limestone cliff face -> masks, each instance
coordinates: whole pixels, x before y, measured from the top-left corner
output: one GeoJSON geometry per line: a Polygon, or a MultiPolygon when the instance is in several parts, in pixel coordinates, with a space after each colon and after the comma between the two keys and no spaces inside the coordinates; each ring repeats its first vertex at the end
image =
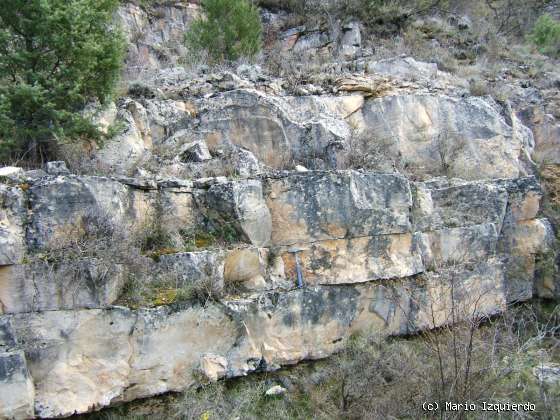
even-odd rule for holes
{"type": "MultiPolygon", "coordinates": [[[[257,179],[222,181],[205,188],[160,186],[151,190],[107,178],[65,175],[29,180],[31,188],[6,187],[6,194],[23,193],[22,207],[5,211],[14,225],[19,214],[25,214],[28,252],[30,256],[68,233],[92,210],[108,212],[115,223],[126,229],[137,229],[156,195],[169,198],[164,212],[178,216],[168,221],[170,227],[189,226],[199,217],[219,218],[234,226],[246,243],[231,249],[218,249],[164,255],[157,262],[150,260],[146,283],[173,273],[186,285],[211,279],[218,288],[226,288],[224,298],[203,305],[185,303],[151,309],[130,309],[112,306],[124,289],[127,266],[123,262],[83,259],[56,266],[38,262],[26,264],[23,254],[16,263],[0,266],[0,301],[2,305],[3,344],[9,350],[2,353],[4,397],[18,406],[5,413],[51,417],[86,411],[118,402],[183,389],[195,383],[201,368],[210,378],[231,377],[327,356],[341,347],[352,332],[373,330],[383,334],[405,334],[451,322],[451,309],[465,317],[484,316],[502,311],[511,302],[529,299],[534,295],[535,257],[546,252],[553,233],[547,220],[538,218],[540,190],[534,177],[480,181],[440,180],[414,183],[399,174],[345,171],[287,172],[257,179]],[[245,292],[227,295],[228,283],[242,285],[245,292]],[[297,266],[295,250],[305,285],[296,289],[297,266]]],[[[6,244],[26,241],[8,230],[6,244]]],[[[16,245],[9,252],[22,252],[16,245]]]]}
{"type": "MultiPolygon", "coordinates": [[[[429,64],[402,57],[375,62],[359,57],[359,27],[347,24],[338,35],[299,31],[282,35],[291,48],[318,48],[331,36],[362,71],[333,80],[320,79],[294,92],[285,80],[269,76],[252,66],[193,77],[180,68],[164,68],[151,80],[150,91],[124,98],[95,116],[105,126],[118,120],[125,129],[93,155],[93,163],[106,170],[106,176],[73,175],[63,170],[15,172],[0,181],[0,418],[59,417],[96,410],[116,403],[185,389],[202,381],[236,377],[330,355],[343,347],[351,334],[359,331],[398,336],[441,326],[458,319],[483,317],[502,312],[511,303],[557,293],[555,282],[538,269],[538,261],[550,251],[554,234],[549,221],[541,216],[542,191],[534,172],[535,137],[507,104],[467,95],[461,81],[429,64]],[[140,254],[128,255],[115,251],[131,237],[140,234],[155,223],[177,241],[189,230],[224,229],[237,239],[234,244],[167,249],[152,258],[140,254]],[[156,302],[154,307],[125,307],[125,296],[132,284],[155,285],[171,282],[175,291],[212,286],[205,301],[156,302]],[[356,170],[355,160],[365,155],[376,157],[372,168],[356,170]],[[74,252],[64,257],[65,245],[74,252]]],[[[158,16],[149,17],[144,10],[131,4],[120,10],[132,43],[128,60],[160,69],[166,66],[152,54],[156,46],[179,39],[196,6],[166,5],[158,16]]]]}

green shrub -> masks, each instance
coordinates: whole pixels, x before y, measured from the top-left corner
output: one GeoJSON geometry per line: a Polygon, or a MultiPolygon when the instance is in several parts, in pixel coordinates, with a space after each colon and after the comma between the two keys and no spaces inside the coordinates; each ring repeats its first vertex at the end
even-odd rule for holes
{"type": "Polygon", "coordinates": [[[536,45],[541,53],[554,56],[558,56],[560,52],[560,23],[547,14],[543,14],[537,21],[532,31],[529,36],[529,40],[535,45],[536,45]]]}
{"type": "Polygon", "coordinates": [[[222,62],[228,60],[235,60],[242,57],[254,57],[259,51],[261,47],[261,38],[262,28],[258,8],[246,0],[202,0],[201,4],[204,16],[194,21],[186,35],[186,43],[192,51],[197,53],[206,52],[213,62],[222,62]]]}
{"type": "Polygon", "coordinates": [[[103,102],[112,92],[120,71],[124,49],[123,36],[113,27],[112,16],[119,4],[119,0],[5,0],[0,9],[0,161],[24,157],[37,162],[53,157],[57,143],[64,140],[82,137],[95,137],[99,131],[79,113],[84,105],[93,98],[98,98],[103,102]]]}
{"type": "Polygon", "coordinates": [[[480,97],[485,96],[489,94],[489,89],[488,84],[486,81],[479,79],[471,79],[469,85],[470,94],[473,96],[477,96],[480,97]]]}

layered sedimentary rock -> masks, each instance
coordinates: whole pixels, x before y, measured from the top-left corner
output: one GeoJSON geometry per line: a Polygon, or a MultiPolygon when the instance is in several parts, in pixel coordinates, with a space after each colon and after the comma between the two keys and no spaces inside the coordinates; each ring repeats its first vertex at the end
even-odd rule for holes
{"type": "Polygon", "coordinates": [[[0,267],[0,310],[5,313],[33,312],[50,310],[84,308],[97,308],[109,305],[119,297],[126,280],[126,266],[104,259],[84,258],[56,263],[49,263],[44,261],[0,267]]]}
{"type": "MultiPolygon", "coordinates": [[[[100,165],[121,173],[129,172],[154,153],[154,147],[165,162],[161,169],[171,175],[187,174],[199,177],[218,172],[226,175],[232,171],[244,176],[263,172],[263,167],[287,169],[299,164],[311,169],[345,169],[355,157],[355,136],[363,136],[368,139],[368,148],[375,149],[384,156],[386,163],[393,161],[410,172],[427,177],[437,174],[472,180],[522,176],[530,173],[534,146],[533,135],[510,108],[487,97],[456,96],[449,77],[437,70],[424,76],[432,83],[442,83],[441,89],[410,89],[410,82],[402,82],[398,73],[390,77],[375,69],[401,65],[401,61],[371,63],[372,74],[354,74],[338,80],[336,87],[324,86],[317,94],[297,96],[283,88],[285,81],[263,75],[253,78],[239,71],[240,76],[229,71],[194,78],[178,69],[166,70],[152,79],[154,93],[120,100],[114,120],[126,127],[123,132],[105,145],[96,158],[100,165]],[[194,145],[205,151],[203,159],[185,160],[181,151],[194,145]],[[220,162],[226,156],[228,163],[220,162]]],[[[410,72],[421,74],[425,65],[431,69],[435,64],[412,62],[410,72]]]]}
{"type": "MultiPolygon", "coordinates": [[[[0,418],[57,417],[96,410],[116,403],[184,389],[204,381],[238,376],[328,356],[343,347],[351,334],[362,332],[390,335],[409,334],[467,319],[483,318],[504,311],[510,303],[549,293],[555,280],[545,276],[541,264],[550,254],[554,234],[550,223],[540,214],[541,188],[532,171],[533,135],[506,104],[499,104],[486,97],[470,97],[455,90],[453,77],[438,70],[436,65],[401,57],[387,60],[354,62],[365,71],[331,80],[314,80],[295,88],[250,66],[195,77],[182,69],[164,69],[146,84],[132,83],[127,96],[105,110],[95,109],[92,115],[105,131],[112,125],[122,128],[96,152],[92,162],[113,177],[77,176],[62,172],[7,170],[0,183],[0,418]],[[131,285],[185,291],[186,301],[149,308],[128,308],[119,306],[131,285]],[[137,236],[156,243],[160,232],[170,243],[151,253],[122,252],[139,244],[137,236]],[[379,156],[373,170],[350,170],[362,153],[379,156]],[[195,240],[199,232],[225,232],[233,244],[195,240]],[[204,299],[194,300],[191,291],[206,292],[204,299]]],[[[119,13],[132,43],[126,73],[138,75],[140,61],[157,68],[165,67],[153,46],[175,45],[195,13],[196,5],[164,5],[162,15],[148,18],[148,10],[130,4],[119,13]],[[161,26],[164,18],[173,28],[161,26]]],[[[338,35],[302,29],[285,35],[286,47],[300,51],[325,47],[324,41],[335,37],[344,56],[354,57],[360,45],[359,23],[349,22],[338,35]]]]}
{"type": "Polygon", "coordinates": [[[264,11],[263,18],[284,49],[300,53],[339,52],[348,63],[334,63],[341,74],[307,74],[309,80],[288,80],[267,75],[257,66],[242,65],[235,71],[204,71],[197,73],[173,65],[184,52],[184,33],[200,8],[196,1],[138,5],[127,1],[117,15],[130,44],[124,74],[131,82],[125,97],[104,108],[93,106],[85,111],[105,133],[116,132],[91,158],[95,173],[107,173],[106,177],[70,175],[60,164],[47,165],[47,172],[8,168],[0,172],[0,418],[59,417],[96,410],[117,403],[187,388],[202,382],[235,377],[328,356],[343,347],[351,334],[364,332],[386,335],[411,334],[466,319],[477,319],[503,312],[510,303],[554,293],[555,281],[541,266],[551,255],[554,231],[539,209],[543,195],[531,159],[559,161],[557,120],[533,98],[539,93],[525,87],[512,98],[516,113],[509,104],[467,94],[466,81],[406,56],[375,61],[362,52],[359,22],[334,23],[330,29],[298,27],[285,30],[287,16],[264,11]],[[206,293],[203,299],[193,299],[147,308],[124,308],[126,291],[135,285],[206,293]],[[170,242],[154,252],[125,252],[139,245],[137,236],[156,243],[160,233],[170,242]],[[233,243],[195,241],[199,232],[227,232],[233,243]],[[364,155],[374,158],[366,165],[355,164],[364,155]]]}
{"type": "Polygon", "coordinates": [[[119,308],[96,310],[62,311],[13,315],[9,317],[23,345],[35,387],[35,414],[45,417],[56,416],[86,411],[114,402],[125,401],[170,391],[179,391],[195,383],[198,372],[206,373],[208,353],[221,360],[222,376],[233,377],[259,370],[273,369],[302,360],[326,357],[342,347],[351,332],[372,328],[380,333],[401,334],[434,327],[452,322],[450,311],[454,307],[456,316],[469,317],[496,313],[504,309],[503,282],[499,266],[489,263],[474,269],[466,269],[450,274],[446,272],[413,282],[409,280],[383,284],[372,283],[359,286],[319,286],[285,292],[267,292],[256,298],[227,300],[204,307],[192,306],[138,310],[119,308]],[[450,275],[455,283],[455,290],[449,286],[450,275]]]}
{"type": "Polygon", "coordinates": [[[386,140],[387,154],[397,153],[405,163],[420,173],[433,172],[439,167],[442,174],[468,179],[516,177],[525,172],[522,164],[523,154],[532,146],[532,133],[517,121],[516,117],[501,111],[498,105],[479,98],[456,98],[439,95],[409,94],[391,96],[368,101],[363,108],[364,120],[372,135],[380,141],[386,140]]]}
{"type": "Polygon", "coordinates": [[[409,209],[412,204],[410,186],[406,178],[395,174],[370,174],[351,171],[327,172],[309,173],[305,175],[294,175],[269,182],[268,203],[271,213],[273,228],[271,242],[275,245],[291,245],[298,242],[305,243],[331,239],[356,238],[356,237],[405,233],[411,231],[409,215],[409,209]]]}
{"type": "Polygon", "coordinates": [[[60,416],[89,411],[115,403],[186,388],[196,383],[202,375],[212,380],[276,368],[302,360],[326,357],[342,347],[351,333],[365,331],[383,334],[407,334],[469,318],[483,317],[503,311],[509,302],[530,299],[537,277],[534,262],[550,248],[552,230],[546,219],[539,218],[541,191],[534,177],[475,181],[442,178],[415,183],[400,175],[359,171],[288,172],[250,180],[208,180],[187,184],[172,179],[149,182],[142,180],[68,176],[45,176],[23,187],[4,187],[16,200],[4,201],[5,220],[21,249],[19,259],[0,266],[1,323],[11,326],[1,355],[5,368],[0,379],[6,400],[3,416],[60,416]],[[149,213],[167,227],[193,228],[202,220],[235,228],[242,243],[230,247],[165,254],[153,260],[144,257],[144,272],[130,272],[127,259],[109,262],[103,259],[49,260],[50,248],[87,228],[88,216],[92,210],[103,214],[112,227],[131,231],[144,227],[149,213]],[[189,302],[149,309],[130,309],[114,306],[131,274],[142,282],[166,282],[179,288],[210,284],[224,295],[220,300],[206,300],[204,305],[189,302]],[[296,287],[298,274],[303,279],[303,288],[296,287]]]}

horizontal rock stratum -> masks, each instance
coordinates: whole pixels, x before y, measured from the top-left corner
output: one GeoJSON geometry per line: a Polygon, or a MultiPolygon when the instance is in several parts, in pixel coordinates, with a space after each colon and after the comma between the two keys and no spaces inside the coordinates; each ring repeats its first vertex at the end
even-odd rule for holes
{"type": "MultiPolygon", "coordinates": [[[[408,335],[463,320],[480,319],[506,311],[509,305],[536,297],[560,297],[558,260],[554,261],[554,231],[541,208],[544,194],[536,174],[539,163],[560,163],[560,134],[557,74],[546,71],[537,80],[529,73],[550,67],[520,65],[518,58],[488,69],[481,60],[453,74],[405,55],[379,59],[389,53],[378,37],[362,38],[364,24],[347,17],[293,27],[295,16],[280,10],[262,10],[266,65],[193,66],[184,42],[190,23],[201,14],[199,1],[123,1],[116,16],[128,43],[122,88],[113,103],[88,105],[83,113],[107,135],[102,144],[62,143],[59,149],[75,172],[104,176],[72,175],[63,161],[48,163],[44,169],[0,168],[0,419],[59,418],[220,380],[326,357],[343,348],[352,334],[408,335]],[[478,96],[475,81],[483,75],[491,95],[478,96]]],[[[429,26],[430,51],[448,44],[449,28],[441,31],[429,26]],[[442,46],[430,34],[446,34],[442,46]]],[[[461,36],[461,45],[477,54],[486,47],[461,36]]],[[[395,37],[391,41],[401,51],[408,41],[395,37]]],[[[549,178],[558,181],[560,172],[549,168],[549,178]]]]}
{"type": "Polygon", "coordinates": [[[111,404],[184,389],[206,377],[212,380],[239,376],[327,356],[340,349],[352,333],[408,334],[450,323],[452,319],[490,316],[503,311],[508,303],[530,299],[535,292],[535,260],[547,252],[553,232],[547,220],[538,218],[542,193],[535,177],[470,181],[442,178],[415,183],[398,174],[346,170],[330,171],[285,172],[251,179],[224,179],[179,185],[170,179],[151,184],[138,180],[66,175],[28,179],[24,187],[11,183],[0,188],[2,259],[0,269],[0,396],[3,417],[57,417],[94,410],[111,404]],[[233,228],[242,242],[234,246],[162,255],[155,260],[140,256],[146,266],[140,280],[151,284],[172,274],[178,287],[212,281],[223,297],[202,303],[186,302],[153,308],[133,309],[114,305],[132,274],[128,261],[115,254],[109,261],[89,255],[56,263],[49,262],[49,251],[81,229],[92,214],[103,215],[113,226],[128,232],[139,231],[164,202],[161,222],[172,231],[207,220],[233,228]],[[296,288],[298,262],[305,287],[296,288]],[[227,292],[232,284],[238,285],[235,293],[227,292]]]}

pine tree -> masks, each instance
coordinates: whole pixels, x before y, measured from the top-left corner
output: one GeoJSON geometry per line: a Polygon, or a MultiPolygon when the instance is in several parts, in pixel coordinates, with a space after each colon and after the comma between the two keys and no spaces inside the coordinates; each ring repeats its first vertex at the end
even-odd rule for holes
{"type": "Polygon", "coordinates": [[[97,136],[97,129],[81,116],[80,111],[87,102],[95,98],[103,102],[111,95],[120,72],[124,48],[123,37],[113,23],[113,15],[119,4],[119,0],[4,0],[0,9],[0,161],[19,158],[37,161],[53,157],[58,141],[86,137],[97,136]]]}
{"type": "Polygon", "coordinates": [[[258,8],[247,0],[202,0],[201,5],[204,16],[194,21],[186,35],[187,45],[195,52],[206,51],[213,62],[222,62],[226,60],[235,60],[242,57],[253,57],[258,53],[261,47],[261,38],[262,28],[258,8]]]}

